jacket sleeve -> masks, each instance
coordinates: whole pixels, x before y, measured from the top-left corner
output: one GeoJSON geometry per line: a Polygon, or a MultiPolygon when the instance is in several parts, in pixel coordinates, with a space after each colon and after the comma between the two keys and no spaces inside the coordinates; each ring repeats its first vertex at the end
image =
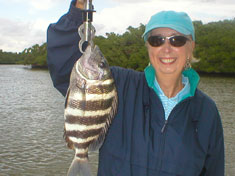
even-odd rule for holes
{"type": "Polygon", "coordinates": [[[224,169],[225,165],[224,152],[224,141],[222,124],[220,116],[218,112],[217,107],[216,109],[217,113],[215,122],[213,126],[214,126],[213,130],[211,134],[210,143],[208,151],[208,154],[206,159],[204,168],[205,174],[205,176],[224,176],[225,172],[224,169]]]}
{"type": "Polygon", "coordinates": [[[47,60],[48,66],[53,83],[56,89],[65,96],[68,88],[70,75],[72,68],[77,59],[82,55],[78,48],[78,43],[80,39],[78,32],[78,28],[82,23],[82,10],[75,7],[75,1],[72,1],[69,10],[65,15],[61,17],[57,23],[50,24],[47,31],[47,60]]]}

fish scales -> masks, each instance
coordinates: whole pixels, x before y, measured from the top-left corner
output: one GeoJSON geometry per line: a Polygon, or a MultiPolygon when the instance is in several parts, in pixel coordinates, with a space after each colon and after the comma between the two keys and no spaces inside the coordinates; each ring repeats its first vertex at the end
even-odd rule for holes
{"type": "MultiPolygon", "coordinates": [[[[66,130],[65,135],[69,137],[75,137],[69,135],[70,130],[75,131],[77,131],[77,135],[76,138],[82,138],[82,135],[81,130],[85,130],[87,131],[83,131],[83,133],[89,134],[93,130],[98,127],[99,130],[96,130],[96,133],[91,135],[92,136],[97,136],[105,126],[109,116],[111,110],[110,108],[112,104],[114,97],[106,100],[101,99],[98,101],[99,100],[91,101],[93,100],[86,101],[86,92],[85,95],[82,91],[79,93],[83,94],[80,96],[85,98],[84,99],[80,101],[78,100],[74,100],[72,96],[70,100],[68,98],[67,107],[77,110],[77,113],[76,112],[74,113],[70,111],[67,114],[65,122],[66,130]],[[68,128],[71,126],[67,125],[67,124],[66,120],[70,118],[72,116],[76,118],[75,122],[74,120],[73,126],[75,126],[75,130],[74,128],[68,128]],[[85,124],[81,122],[82,120],[86,121],[86,124],[85,124]],[[106,117],[105,122],[103,117],[106,117]],[[81,125],[85,126],[82,129],[81,125]],[[74,116],[74,114],[77,114],[77,116],[74,116]],[[92,126],[91,130],[89,127],[92,126]],[[101,116],[101,120],[99,120],[100,118],[101,116]]],[[[97,94],[94,90],[98,90],[98,94],[101,94],[101,91],[106,89],[99,89],[103,86],[100,85],[95,89],[93,85],[93,91],[93,92],[89,94],[97,94]]],[[[111,91],[112,93],[112,89],[110,89],[111,91]]],[[[107,93],[109,92],[104,92],[107,93]]]]}
{"type": "Polygon", "coordinates": [[[66,123],[69,124],[79,124],[88,126],[102,123],[105,123],[108,117],[108,114],[103,114],[105,115],[89,116],[88,116],[85,118],[81,116],[67,115],[66,119],[65,120],[66,123]]]}
{"type": "Polygon", "coordinates": [[[112,98],[101,100],[103,101],[99,100],[89,101],[83,100],[79,101],[77,100],[73,100],[73,99],[70,101],[68,106],[74,109],[74,108],[82,110],[93,111],[100,110],[104,110],[109,108],[111,103],[112,103],[113,99],[113,96],[112,98]]]}
{"type": "Polygon", "coordinates": [[[107,131],[117,111],[118,98],[114,81],[110,70],[106,60],[97,46],[88,45],[88,46],[84,54],[75,63],[70,76],[70,82],[66,97],[64,116],[65,120],[64,131],[64,136],[68,147],[75,150],[75,156],[68,172],[68,176],[74,176],[78,173],[82,176],[90,176],[88,160],[88,152],[99,149],[103,142],[107,131]]]}

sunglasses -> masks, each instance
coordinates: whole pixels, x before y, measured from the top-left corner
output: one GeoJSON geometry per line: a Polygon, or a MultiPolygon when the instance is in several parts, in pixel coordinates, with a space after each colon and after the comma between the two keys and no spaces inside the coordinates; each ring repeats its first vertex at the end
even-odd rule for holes
{"type": "Polygon", "coordinates": [[[178,35],[177,35],[166,37],[164,37],[157,35],[153,36],[150,36],[148,39],[149,44],[154,47],[158,47],[164,44],[167,38],[169,40],[171,45],[175,47],[180,47],[186,44],[187,40],[188,40],[190,39],[184,36],[178,35]]]}

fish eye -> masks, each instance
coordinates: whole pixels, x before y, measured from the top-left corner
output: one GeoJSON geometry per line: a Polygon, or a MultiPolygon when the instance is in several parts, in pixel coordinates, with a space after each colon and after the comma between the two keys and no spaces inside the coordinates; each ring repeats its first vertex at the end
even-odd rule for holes
{"type": "Polygon", "coordinates": [[[102,68],[104,68],[106,64],[104,63],[106,62],[102,61],[99,63],[99,67],[102,68]]]}

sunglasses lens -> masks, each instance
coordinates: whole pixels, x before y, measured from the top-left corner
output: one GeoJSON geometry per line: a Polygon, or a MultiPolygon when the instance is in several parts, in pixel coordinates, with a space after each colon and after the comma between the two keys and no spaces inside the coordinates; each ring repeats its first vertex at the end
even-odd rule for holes
{"type": "Polygon", "coordinates": [[[150,36],[148,39],[149,44],[152,46],[157,47],[161,46],[164,42],[164,38],[160,36],[150,36]]]}
{"type": "Polygon", "coordinates": [[[184,45],[185,45],[185,44],[188,39],[186,37],[182,36],[176,36],[172,37],[169,39],[172,46],[176,47],[180,47],[184,45]]]}
{"type": "MultiPolygon", "coordinates": [[[[167,38],[170,40],[170,44],[175,47],[180,47],[184,45],[185,45],[185,44],[188,39],[189,38],[187,38],[183,36],[174,36],[167,38]]],[[[162,45],[162,43],[163,45],[165,41],[165,37],[159,36],[150,36],[148,39],[149,44],[154,47],[158,47],[162,45]]]]}

